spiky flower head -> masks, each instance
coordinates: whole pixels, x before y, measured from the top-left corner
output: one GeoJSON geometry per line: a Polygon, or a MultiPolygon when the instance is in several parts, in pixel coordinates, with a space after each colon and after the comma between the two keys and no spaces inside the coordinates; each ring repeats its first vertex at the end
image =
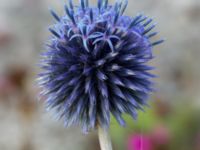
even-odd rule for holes
{"type": "Polygon", "coordinates": [[[149,71],[154,69],[146,63],[152,59],[152,47],[162,42],[162,40],[151,43],[150,38],[158,33],[150,31],[156,26],[152,23],[152,19],[146,17],[140,14],[133,18],[123,14],[127,6],[127,0],[121,1],[116,1],[114,5],[109,5],[107,0],[98,0],[97,7],[90,7],[88,0],[80,0],[80,6],[76,6],[69,0],[69,4],[64,6],[66,14],[60,18],[52,9],[51,13],[57,22],[53,27],[49,29],[53,36],[47,46],[47,51],[42,54],[41,67],[44,71],[39,74],[38,80],[43,89],[41,94],[46,97],[47,108],[52,109],[54,108],[59,119],[63,119],[66,126],[76,125],[80,125],[84,131],[94,130],[97,124],[104,128],[110,127],[110,114],[114,116],[120,125],[124,126],[125,122],[121,115],[125,113],[130,115],[136,120],[138,110],[143,108],[147,103],[148,97],[152,89],[152,77],[155,77],[149,71]]]}

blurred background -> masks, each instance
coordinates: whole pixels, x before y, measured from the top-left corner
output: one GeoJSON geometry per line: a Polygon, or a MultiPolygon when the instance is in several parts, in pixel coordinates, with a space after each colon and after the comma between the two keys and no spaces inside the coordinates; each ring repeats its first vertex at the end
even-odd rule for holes
{"type": "MultiPolygon", "coordinates": [[[[158,24],[156,29],[160,32],[159,36],[166,38],[166,42],[155,48],[154,52],[156,57],[152,62],[157,68],[155,72],[160,77],[156,79],[156,86],[157,92],[152,95],[150,105],[151,107],[146,109],[145,113],[140,112],[138,121],[132,121],[132,119],[126,116],[127,126],[126,128],[119,127],[114,119],[111,124],[111,133],[114,150],[200,150],[200,91],[200,58],[200,0],[130,0],[126,14],[134,16],[138,12],[143,12],[149,16],[153,16],[158,24]]],[[[50,114],[45,113],[43,103],[37,101],[37,94],[39,90],[35,84],[35,77],[39,70],[36,64],[39,58],[39,54],[44,48],[44,42],[48,39],[49,33],[46,27],[54,22],[49,13],[48,8],[53,7],[61,16],[63,13],[63,7],[64,0],[0,0],[0,134],[0,150],[95,150],[99,150],[99,145],[97,136],[95,132],[88,135],[83,135],[80,129],[73,128],[67,129],[59,122],[55,121],[50,114]]],[[[93,4],[97,1],[93,0],[93,4]]]]}

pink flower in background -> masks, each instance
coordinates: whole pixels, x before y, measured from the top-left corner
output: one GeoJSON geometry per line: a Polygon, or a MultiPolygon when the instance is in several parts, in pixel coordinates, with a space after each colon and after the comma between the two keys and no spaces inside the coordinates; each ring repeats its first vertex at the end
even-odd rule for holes
{"type": "Polygon", "coordinates": [[[10,80],[5,76],[0,75],[0,96],[4,97],[11,94],[13,92],[14,88],[14,87],[10,80]]]}
{"type": "Polygon", "coordinates": [[[170,139],[170,133],[168,128],[163,125],[160,125],[156,127],[152,132],[152,139],[154,144],[157,145],[167,145],[169,143],[170,139]]]}
{"type": "Polygon", "coordinates": [[[139,134],[135,134],[131,136],[130,136],[128,140],[128,150],[153,150],[153,145],[151,139],[152,138],[148,135],[139,134]]]}
{"type": "Polygon", "coordinates": [[[161,124],[162,125],[157,125],[151,132],[147,134],[148,133],[136,133],[129,136],[127,146],[128,146],[128,150],[162,150],[167,150],[170,142],[170,138],[171,138],[170,132],[168,128],[161,124]]]}
{"type": "Polygon", "coordinates": [[[7,46],[11,41],[13,37],[12,37],[11,33],[7,32],[9,31],[4,31],[7,29],[0,29],[0,47],[5,46],[7,46]]]}
{"type": "Polygon", "coordinates": [[[197,135],[195,142],[196,143],[195,147],[195,150],[200,150],[200,131],[197,135]]]}

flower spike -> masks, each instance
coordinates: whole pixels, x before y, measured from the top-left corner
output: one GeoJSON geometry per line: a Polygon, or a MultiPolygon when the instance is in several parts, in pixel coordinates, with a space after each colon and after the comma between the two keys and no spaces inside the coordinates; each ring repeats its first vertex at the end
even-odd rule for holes
{"type": "Polygon", "coordinates": [[[59,22],[60,22],[60,17],[58,17],[58,16],[54,11],[53,9],[50,9],[50,12],[53,17],[59,22]]]}

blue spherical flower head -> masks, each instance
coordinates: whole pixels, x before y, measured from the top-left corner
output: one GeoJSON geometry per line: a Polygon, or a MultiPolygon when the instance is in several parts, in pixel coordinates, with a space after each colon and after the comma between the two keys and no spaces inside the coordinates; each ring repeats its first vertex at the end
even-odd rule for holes
{"type": "Polygon", "coordinates": [[[149,18],[140,14],[133,18],[123,15],[127,5],[127,0],[122,1],[118,1],[113,5],[109,5],[107,0],[98,0],[97,7],[90,7],[87,0],[80,0],[80,6],[76,6],[69,0],[69,4],[65,6],[66,15],[60,17],[51,9],[51,13],[57,22],[53,27],[49,29],[53,36],[47,46],[47,51],[42,54],[41,66],[43,70],[39,75],[38,81],[44,90],[40,93],[46,97],[47,109],[55,109],[58,117],[64,120],[66,126],[76,125],[80,125],[84,131],[89,131],[96,128],[97,124],[104,128],[109,128],[110,124],[110,114],[114,116],[120,125],[124,126],[125,122],[121,115],[125,113],[130,115],[136,120],[138,110],[142,109],[147,103],[148,97],[152,90],[152,78],[155,76],[148,72],[154,68],[146,64],[152,59],[152,47],[164,41],[161,40],[152,43],[149,39],[158,33],[151,31],[155,26],[149,18]]]}

